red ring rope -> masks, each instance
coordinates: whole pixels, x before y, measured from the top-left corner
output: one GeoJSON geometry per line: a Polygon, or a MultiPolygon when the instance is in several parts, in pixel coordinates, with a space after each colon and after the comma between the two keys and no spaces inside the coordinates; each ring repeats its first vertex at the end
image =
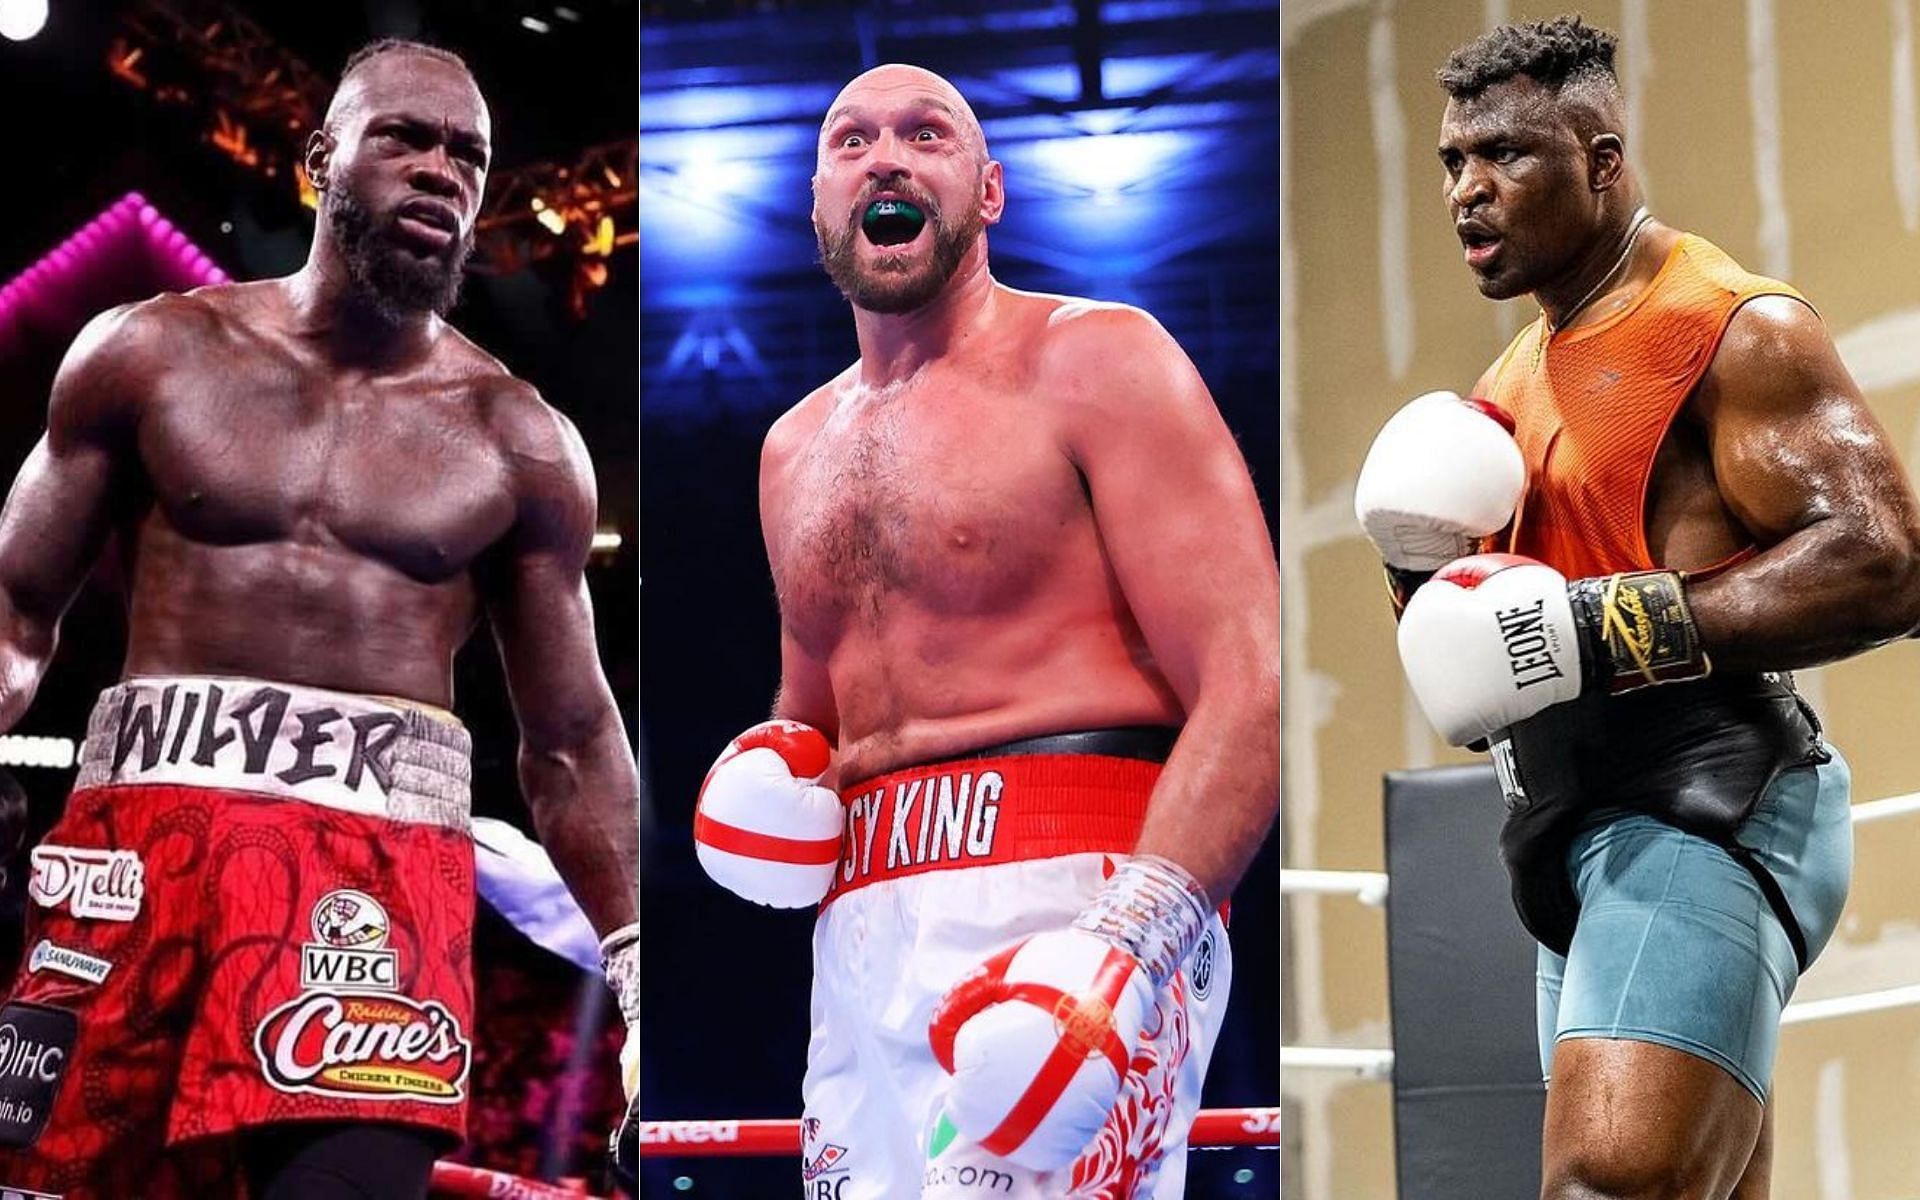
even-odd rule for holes
{"type": "MultiPolygon", "coordinates": [[[[795,1155],[801,1151],[800,1123],[795,1120],[769,1119],[765,1120],[693,1120],[643,1121],[638,1125],[641,1157],[733,1157],[795,1155]]],[[[1188,1142],[1195,1149],[1250,1146],[1276,1148],[1280,1145],[1281,1109],[1275,1108],[1227,1108],[1201,1111],[1196,1117],[1188,1142]]]]}
{"type": "Polygon", "coordinates": [[[548,1183],[467,1165],[438,1161],[433,1167],[429,1196],[449,1200],[563,1200],[590,1200],[584,1186],[577,1182],[570,1186],[548,1183]]]}

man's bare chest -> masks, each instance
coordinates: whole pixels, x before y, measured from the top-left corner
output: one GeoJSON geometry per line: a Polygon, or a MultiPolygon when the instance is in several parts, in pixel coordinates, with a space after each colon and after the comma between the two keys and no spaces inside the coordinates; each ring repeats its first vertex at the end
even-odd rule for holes
{"type": "Polygon", "coordinates": [[[138,437],[139,460],[154,502],[174,530],[190,539],[218,544],[286,542],[336,545],[388,563],[421,580],[435,581],[463,571],[512,524],[513,508],[506,463],[475,415],[458,394],[378,386],[322,386],[294,372],[268,365],[239,367],[224,376],[174,377],[161,382],[142,416],[138,437]]]}
{"type": "Polygon", "coordinates": [[[1080,477],[1035,405],[1014,399],[966,396],[941,405],[919,396],[841,406],[824,422],[793,466],[775,538],[775,574],[788,615],[833,620],[852,610],[875,615],[901,599],[945,615],[1006,607],[1041,583],[1053,568],[1064,532],[1090,524],[1090,512],[1080,477]]]}

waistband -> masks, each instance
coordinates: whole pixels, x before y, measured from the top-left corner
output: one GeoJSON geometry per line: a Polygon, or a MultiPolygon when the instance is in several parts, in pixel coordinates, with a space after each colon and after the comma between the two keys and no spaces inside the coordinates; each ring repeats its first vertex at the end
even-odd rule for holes
{"type": "Polygon", "coordinates": [[[470,826],[471,738],[463,726],[439,710],[398,700],[233,677],[141,676],[104,691],[92,710],[74,791],[128,785],[166,785],[249,792],[402,821],[466,830],[470,826]]]}
{"type": "Polygon", "coordinates": [[[1154,746],[1170,746],[1176,731],[1127,729],[1056,735],[1003,744],[967,755],[890,772],[841,791],[845,814],[840,862],[825,902],[871,884],[931,872],[1087,853],[1132,853],[1165,752],[1153,753],[1154,746]],[[1096,748],[1063,752],[1061,746],[1096,748]]]}

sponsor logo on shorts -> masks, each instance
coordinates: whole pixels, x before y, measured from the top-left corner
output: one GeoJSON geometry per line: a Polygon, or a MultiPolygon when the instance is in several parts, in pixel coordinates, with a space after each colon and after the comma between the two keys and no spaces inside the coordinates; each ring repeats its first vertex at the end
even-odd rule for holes
{"type": "Polygon", "coordinates": [[[803,1180],[810,1183],[827,1175],[844,1173],[846,1169],[842,1164],[849,1152],[846,1146],[824,1141],[820,1118],[807,1117],[802,1121],[803,1145],[803,1180]]]}
{"type": "Polygon", "coordinates": [[[30,954],[28,968],[30,973],[50,970],[97,984],[104,982],[113,964],[109,960],[55,944],[43,938],[35,945],[30,954]]]}
{"type": "Polygon", "coordinates": [[[371,896],[348,888],[327,893],[316,904],[310,917],[314,941],[301,946],[301,987],[306,988],[334,988],[355,991],[391,992],[399,990],[397,952],[385,947],[391,925],[384,907],[371,896]]]}
{"type": "Polygon", "coordinates": [[[78,1031],[77,1014],[65,1009],[25,1002],[14,1002],[0,1009],[0,1146],[15,1148],[30,1147],[36,1143],[51,1114],[78,1031]]]}
{"type": "Polygon", "coordinates": [[[43,908],[67,907],[75,918],[130,922],[138,916],[144,896],[144,864],[135,851],[42,845],[34,847],[30,855],[32,871],[28,894],[43,908]]]}
{"type": "Polygon", "coordinates": [[[851,797],[848,801],[839,879],[844,886],[877,870],[892,871],[934,863],[991,859],[1005,780],[999,771],[955,771],[900,782],[851,797]],[[881,825],[888,827],[885,847],[875,845],[881,825]]]}
{"type": "Polygon", "coordinates": [[[1208,928],[1196,946],[1188,965],[1187,974],[1195,1000],[1205,1000],[1210,993],[1213,980],[1216,948],[1213,930],[1208,928]]]}
{"type": "Polygon", "coordinates": [[[186,762],[197,767],[229,772],[240,778],[271,776],[289,787],[315,780],[336,780],[352,793],[369,784],[384,796],[393,786],[393,751],[406,723],[403,715],[390,711],[347,714],[324,703],[297,703],[294,691],[264,685],[233,690],[206,683],[173,684],[158,690],[130,691],[112,733],[111,775],[117,779],[137,778],[141,773],[186,762]]]}
{"type": "Polygon", "coordinates": [[[413,1100],[453,1104],[463,1099],[472,1046],[461,1031],[457,1018],[437,1001],[420,1002],[402,995],[371,995],[313,990],[271,1011],[255,1031],[254,1048],[268,1083],[278,1090],[360,1100],[413,1100]]]}
{"type": "Polygon", "coordinates": [[[930,1165],[926,1170],[923,1182],[923,1187],[958,1187],[995,1192],[1013,1192],[1014,1178],[1010,1173],[1001,1169],[970,1164],[955,1165],[930,1165]]]}

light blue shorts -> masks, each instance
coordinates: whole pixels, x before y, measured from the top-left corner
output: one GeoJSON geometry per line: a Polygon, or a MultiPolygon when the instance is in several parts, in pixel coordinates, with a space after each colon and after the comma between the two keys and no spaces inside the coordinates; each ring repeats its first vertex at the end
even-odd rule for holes
{"type": "MultiPolygon", "coordinates": [[[[1568,856],[1582,910],[1567,957],[1540,949],[1537,972],[1538,1026],[1543,1075],[1550,1073],[1554,1046],[1563,1038],[1593,1037],[1644,1041],[1672,1047],[1722,1066],[1764,1104],[1777,1051],[1780,1019],[1800,972],[1790,940],[1749,871],[1720,847],[1646,815],[1606,812],[1576,836],[1568,856]]],[[[1802,928],[1810,960],[1823,948],[1839,922],[1851,875],[1850,771],[1836,751],[1830,763],[1782,772],[1741,827],[1738,838],[1775,876],[1802,928]]]]}

